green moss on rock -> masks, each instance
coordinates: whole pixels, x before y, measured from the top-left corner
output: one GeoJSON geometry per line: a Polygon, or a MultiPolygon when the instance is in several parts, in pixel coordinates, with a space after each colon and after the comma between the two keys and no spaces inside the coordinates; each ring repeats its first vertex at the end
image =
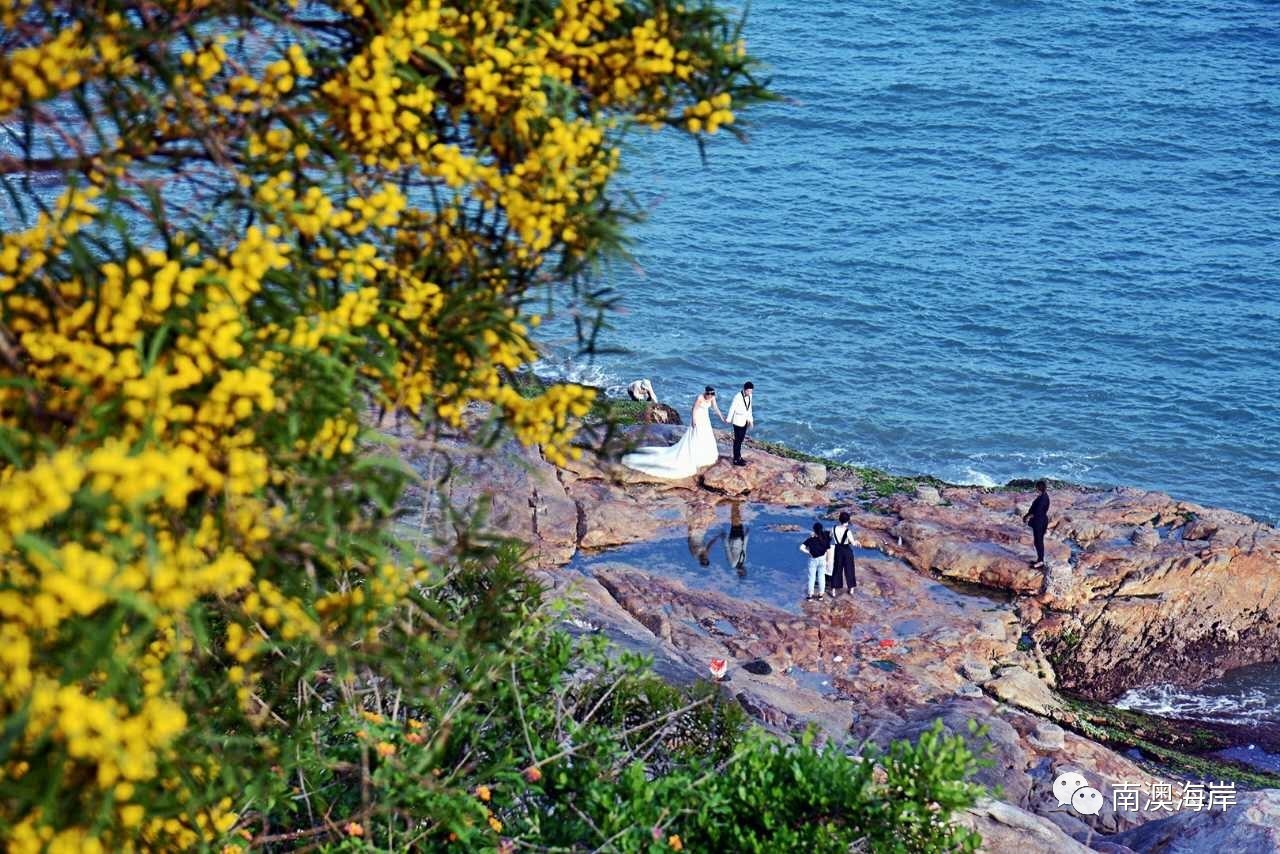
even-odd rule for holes
{"type": "Polygon", "coordinates": [[[1193,780],[1233,781],[1248,788],[1272,788],[1280,786],[1280,774],[1265,772],[1203,754],[1231,747],[1230,740],[1220,732],[1185,721],[1175,721],[1130,710],[1123,710],[1106,704],[1064,697],[1063,701],[1076,720],[1065,724],[1086,737],[1115,748],[1135,748],[1150,759],[1149,764],[1159,771],[1169,771],[1193,780]]]}

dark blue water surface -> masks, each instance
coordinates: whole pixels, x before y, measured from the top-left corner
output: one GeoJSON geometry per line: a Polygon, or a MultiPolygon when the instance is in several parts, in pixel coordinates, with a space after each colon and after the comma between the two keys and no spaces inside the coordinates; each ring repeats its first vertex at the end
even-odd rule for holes
{"type": "Polygon", "coordinates": [[[609,384],[645,376],[683,409],[706,381],[728,390],[748,378],[756,383],[758,434],[841,459],[979,484],[1032,475],[1147,487],[1277,520],[1280,516],[1280,353],[1280,4],[1261,2],[1182,3],[878,2],[756,0],[747,29],[749,48],[771,64],[775,88],[789,100],[755,110],[749,146],[716,136],[704,168],[691,141],[671,135],[635,137],[627,181],[650,209],[650,221],[636,229],[635,265],[621,264],[611,275],[627,312],[606,342],[630,352],[600,358],[592,370],[609,384]]]}

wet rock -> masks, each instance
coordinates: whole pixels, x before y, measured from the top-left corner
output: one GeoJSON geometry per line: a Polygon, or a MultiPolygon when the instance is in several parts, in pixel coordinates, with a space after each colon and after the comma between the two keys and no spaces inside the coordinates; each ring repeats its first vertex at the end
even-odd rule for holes
{"type": "Polygon", "coordinates": [[[1080,513],[1073,512],[1058,517],[1050,527],[1057,537],[1073,539],[1082,547],[1086,547],[1102,538],[1110,535],[1111,529],[1091,516],[1080,513]]]}
{"type": "MultiPolygon", "coordinates": [[[[1020,542],[1025,526],[1016,527],[1008,521],[977,513],[967,506],[936,507],[916,503],[904,504],[899,501],[900,521],[889,533],[901,539],[903,558],[922,571],[936,571],[948,577],[1022,593],[1039,593],[1043,585],[1044,572],[1028,567],[1027,552],[1020,542]]],[[[1066,545],[1055,542],[1049,545],[1047,554],[1052,559],[1065,561],[1071,553],[1066,545]]]]}
{"type": "Polygon", "coordinates": [[[977,699],[955,699],[933,706],[911,710],[904,717],[904,723],[894,731],[893,738],[914,739],[940,720],[945,731],[963,738],[974,753],[987,759],[989,764],[977,773],[974,780],[991,787],[998,785],[1004,789],[1004,798],[1015,803],[1023,802],[1030,790],[1030,781],[1023,775],[1031,759],[1016,729],[996,713],[994,704],[987,698],[977,699]],[[970,730],[971,721],[980,721],[985,731],[978,735],[970,730]]]}
{"type": "Polygon", "coordinates": [[[798,479],[802,484],[816,488],[822,487],[827,484],[828,476],[828,471],[825,465],[818,463],[807,462],[802,465],[798,479]]]}
{"type": "MultiPolygon", "coordinates": [[[[1149,792],[1154,784],[1172,782],[1153,775],[1127,758],[1097,743],[1066,731],[1062,750],[1047,753],[1027,770],[1031,790],[1025,803],[1030,809],[1052,820],[1069,833],[1074,835],[1088,829],[1082,836],[1121,832],[1168,814],[1159,810],[1115,810],[1115,793],[1120,784],[1130,788],[1135,785],[1145,792],[1149,792]],[[1054,779],[1068,770],[1082,773],[1090,785],[1103,794],[1103,810],[1096,816],[1080,816],[1067,806],[1059,804],[1052,787],[1054,779]]],[[[1031,736],[1042,720],[1020,713],[1021,717],[1012,722],[1025,737],[1031,736]]]]}
{"type": "MultiPolygon", "coordinates": [[[[511,441],[500,450],[508,463],[493,467],[487,458],[464,445],[445,442],[431,444],[406,438],[401,445],[401,456],[429,482],[448,473],[443,491],[445,499],[454,510],[466,515],[479,515],[484,530],[498,535],[515,537],[529,543],[536,564],[540,566],[559,565],[571,559],[577,548],[578,508],[566,492],[555,467],[543,459],[537,449],[525,448],[511,441]]],[[[449,527],[442,507],[435,503],[434,487],[431,483],[412,492],[422,503],[414,523],[448,539],[449,527]]]]}
{"type": "Polygon", "coordinates": [[[1214,538],[1219,530],[1219,526],[1205,518],[1195,517],[1183,527],[1183,540],[1208,541],[1214,538]]]}
{"type": "Polygon", "coordinates": [[[1136,547],[1092,550],[1081,555],[1070,590],[1054,597],[1053,607],[1071,614],[1048,614],[1031,630],[1054,661],[1061,686],[1096,699],[1108,699],[1134,686],[1164,682],[1192,686],[1235,666],[1276,660],[1280,641],[1280,562],[1270,550],[1280,545],[1275,530],[1256,525],[1247,550],[1189,552],[1182,544],[1163,542],[1150,552],[1135,553],[1136,547]]]}
{"type": "Polygon", "coordinates": [[[673,496],[668,491],[621,491],[606,481],[581,479],[569,482],[567,492],[581,511],[579,523],[579,543],[582,548],[596,549],[652,539],[662,531],[681,525],[690,503],[673,496]]]}

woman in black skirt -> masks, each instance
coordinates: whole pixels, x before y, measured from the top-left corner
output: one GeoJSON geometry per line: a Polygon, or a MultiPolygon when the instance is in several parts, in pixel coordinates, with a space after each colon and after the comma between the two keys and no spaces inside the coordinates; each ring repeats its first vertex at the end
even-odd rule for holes
{"type": "Polygon", "coordinates": [[[853,589],[856,585],[855,564],[853,546],[857,541],[850,524],[850,514],[842,511],[839,515],[839,523],[832,530],[831,540],[834,547],[834,566],[829,587],[835,599],[837,588],[847,588],[849,595],[853,595],[853,589]]]}

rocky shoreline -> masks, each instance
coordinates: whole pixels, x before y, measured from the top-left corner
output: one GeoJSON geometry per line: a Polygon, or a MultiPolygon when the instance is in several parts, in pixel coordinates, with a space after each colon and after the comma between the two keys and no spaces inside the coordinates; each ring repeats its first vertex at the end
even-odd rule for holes
{"type": "Polygon", "coordinates": [[[893,478],[752,445],[748,468],[720,462],[686,481],[657,481],[612,462],[625,444],[674,441],[682,427],[649,424],[614,432],[589,431],[583,441],[601,451],[560,469],[515,444],[478,456],[466,444],[398,437],[401,456],[443,490],[411,490],[402,523],[419,535],[476,536],[446,525],[441,506],[482,510],[488,532],[522,540],[552,593],[575,601],[575,630],[604,632],[621,647],[652,655],[657,671],[673,681],[701,678],[710,657],[726,658],[735,666],[725,687],[755,719],[783,734],[814,723],[833,741],[884,741],[916,735],[936,719],[989,752],[992,762],[978,777],[995,794],[964,819],[980,830],[990,851],[1280,851],[1280,787],[1280,778],[1240,771],[1236,805],[1213,813],[1111,808],[1116,786],[1172,784],[1222,778],[1233,769],[1193,757],[1214,744],[1213,733],[1156,719],[1106,718],[1104,702],[1130,688],[1165,682],[1192,686],[1239,665],[1280,660],[1280,531],[1237,514],[1133,489],[1055,488],[1047,572],[1027,568],[1031,534],[1019,519],[1030,498],[1027,490],[948,486],[929,479],[893,478]],[[793,573],[794,602],[706,586],[704,578],[657,572],[643,544],[681,541],[720,523],[731,505],[751,517],[780,512],[811,520],[849,511],[863,545],[856,595],[804,605],[797,559],[765,553],[764,570],[793,573]],[[1079,770],[1105,797],[1098,816],[1080,816],[1053,797],[1052,782],[1063,770],[1079,770]],[[977,585],[1000,594],[988,599],[957,594],[955,584],[977,585]],[[1134,759],[1107,746],[1150,748],[1134,759]],[[971,734],[970,720],[986,728],[971,734]]]}

